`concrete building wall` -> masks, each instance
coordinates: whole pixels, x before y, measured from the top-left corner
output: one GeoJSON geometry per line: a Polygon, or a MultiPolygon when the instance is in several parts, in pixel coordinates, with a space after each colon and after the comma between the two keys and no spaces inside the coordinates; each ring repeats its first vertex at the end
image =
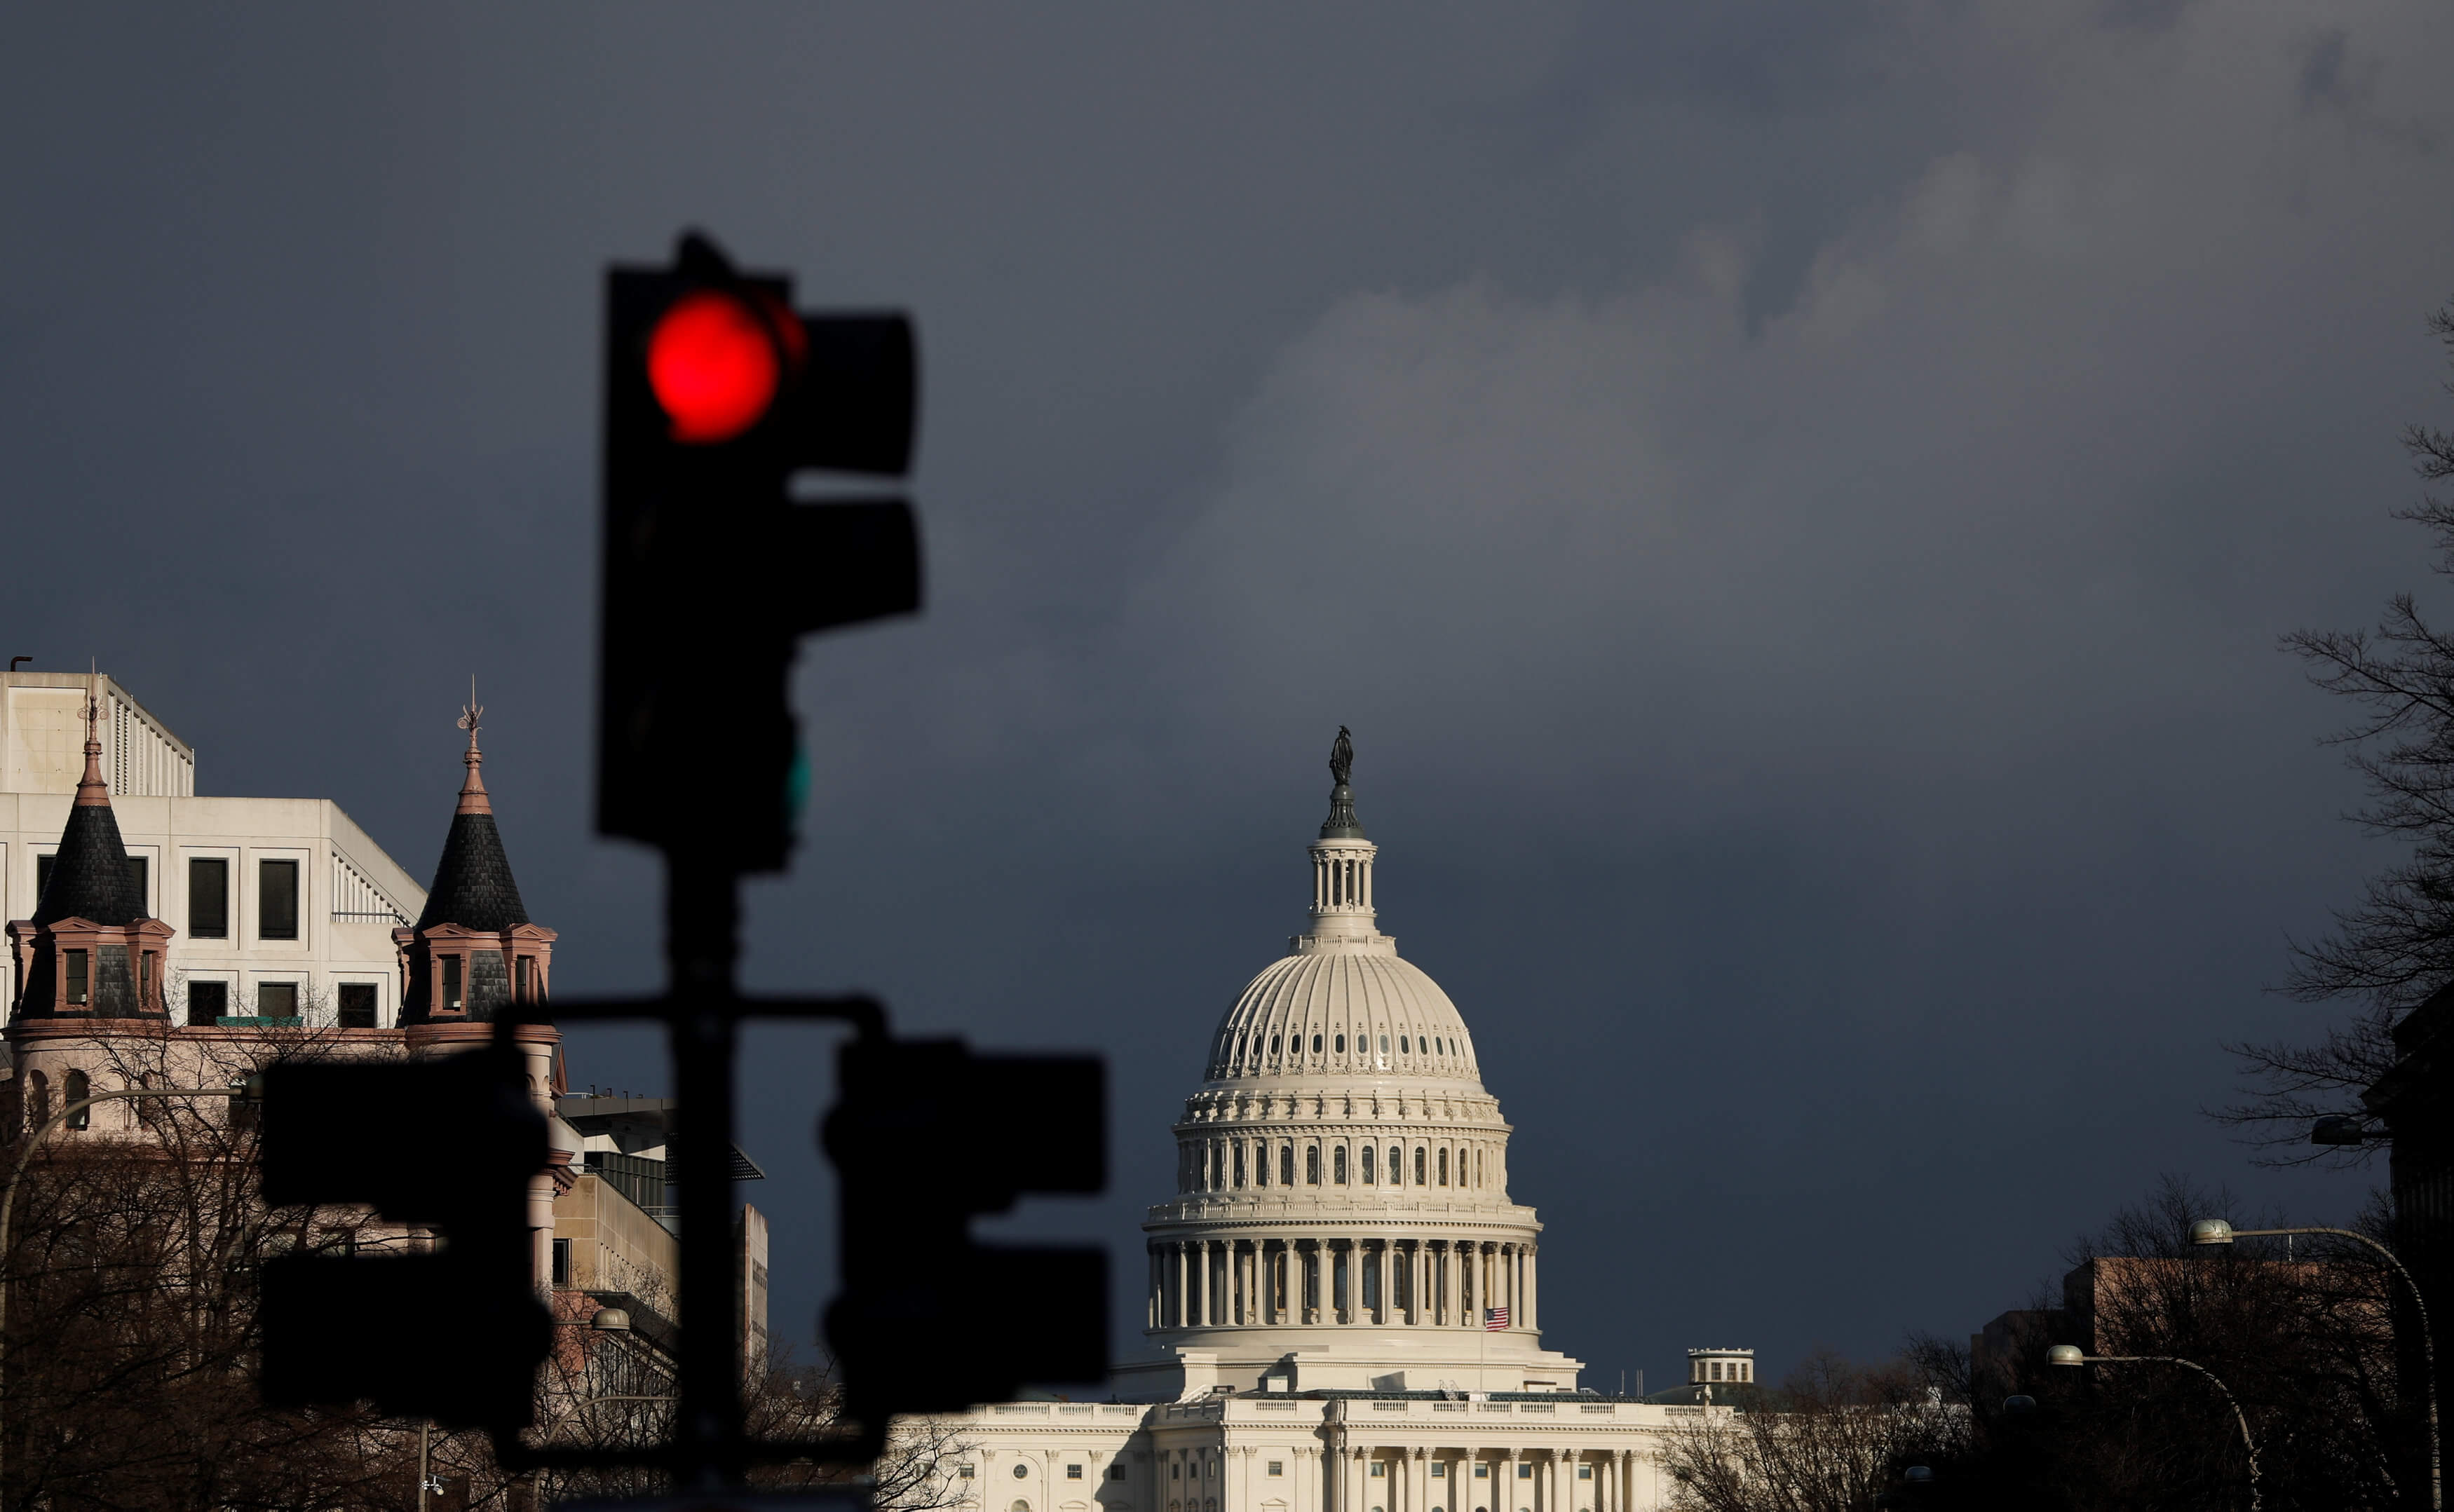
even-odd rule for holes
{"type": "MultiPolygon", "coordinates": [[[[174,929],[163,963],[174,1018],[185,1024],[185,990],[194,981],[223,983],[233,1017],[257,1013],[268,983],[292,985],[308,1028],[333,1025],[341,984],[373,986],[379,1026],[397,1025],[400,991],[398,954],[390,932],[423,909],[426,890],[340,808],[329,800],[208,797],[123,797],[113,794],[112,811],[131,859],[144,862],[149,910],[174,929]],[[229,891],[223,938],[199,938],[191,862],[221,862],[229,891]],[[294,869],[298,905],[294,939],[269,938],[263,928],[268,861],[294,869]]],[[[73,800],[70,794],[0,793],[0,919],[28,919],[35,911],[42,861],[54,852],[73,800]]],[[[13,1001],[17,983],[6,980],[8,999],[13,1001]]]]}

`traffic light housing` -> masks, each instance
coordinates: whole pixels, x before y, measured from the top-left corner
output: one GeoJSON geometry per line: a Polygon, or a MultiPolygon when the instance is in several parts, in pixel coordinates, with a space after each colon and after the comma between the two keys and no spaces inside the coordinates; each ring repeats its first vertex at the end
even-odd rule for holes
{"type": "Polygon", "coordinates": [[[917,609],[920,596],[917,531],[909,504],[898,498],[795,504],[788,482],[796,470],[895,476],[909,468],[916,401],[916,355],[911,324],[902,314],[796,314],[788,278],[738,273],[710,241],[690,234],[668,268],[616,268],[608,272],[605,371],[604,538],[597,795],[599,831],[691,853],[723,871],[775,871],[785,865],[805,770],[786,686],[798,638],[805,633],[917,609]],[[734,806],[720,822],[674,801],[675,766],[713,743],[724,750],[734,806]]]}
{"type": "Polygon", "coordinates": [[[970,1237],[971,1219],[1008,1211],[1019,1195],[1096,1193],[1106,1184],[1104,1064],[1098,1058],[974,1055],[960,1042],[864,1039],[847,1043],[839,1056],[840,1100],[824,1124],[824,1145],[838,1171],[841,1289],[826,1315],[826,1334],[841,1372],[850,1418],[875,1429],[893,1414],[947,1411],[1010,1397],[1025,1383],[1097,1381],[1109,1370],[1107,1254],[1099,1247],[988,1245],[970,1237]],[[1010,1124],[1016,1105],[1030,1108],[1030,1138],[1020,1138],[1010,1124]],[[997,1323],[998,1307],[1020,1306],[1016,1319],[997,1323]]]}
{"type": "Polygon", "coordinates": [[[263,1396],[272,1406],[300,1406],[371,1401],[388,1414],[429,1418],[449,1426],[513,1430],[531,1422],[536,1372],[552,1346],[552,1317],[537,1290],[529,1206],[531,1183],[549,1164],[548,1123],[533,1102],[520,1052],[493,1044],[431,1064],[278,1064],[262,1074],[260,1164],[263,1198],[272,1206],[346,1204],[372,1207],[384,1220],[435,1230],[444,1243],[427,1254],[289,1254],[267,1261],[262,1275],[263,1396]],[[368,1131],[434,1130],[417,1141],[370,1140],[368,1131]]]}

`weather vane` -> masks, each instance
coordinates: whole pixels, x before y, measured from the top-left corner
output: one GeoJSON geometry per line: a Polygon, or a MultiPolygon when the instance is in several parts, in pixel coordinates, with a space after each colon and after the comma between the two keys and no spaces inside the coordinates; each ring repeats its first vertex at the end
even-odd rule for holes
{"type": "Polygon", "coordinates": [[[469,732],[472,745],[475,744],[476,737],[484,708],[476,700],[475,679],[473,674],[471,685],[472,688],[470,701],[464,707],[455,723],[456,726],[469,732]]]}

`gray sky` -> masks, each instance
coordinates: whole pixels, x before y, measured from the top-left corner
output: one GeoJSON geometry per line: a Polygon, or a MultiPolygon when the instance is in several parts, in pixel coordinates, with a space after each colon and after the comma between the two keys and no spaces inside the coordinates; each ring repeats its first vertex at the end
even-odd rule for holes
{"type": "MultiPolygon", "coordinates": [[[[1914,1328],[1962,1334],[2025,1296],[2071,1235],[2178,1169],[2323,1219],[2357,1205],[2362,1176],[2262,1177],[2197,1111],[2227,1094],[2222,1039],[2309,1031],[2322,1016],[2268,996],[2285,951],[2392,854],[2334,818],[2357,793],[2317,737],[2343,719],[2273,645],[2290,627],[2354,625],[2427,577],[2398,428],[2448,416],[2423,315],[2454,290],[2447,12],[2442,5],[1999,4],[1107,9],[533,6],[391,10],[33,8],[0,20],[0,444],[8,457],[8,654],[106,666],[197,746],[209,790],[334,797],[416,873],[432,870],[458,775],[452,718],[473,669],[489,708],[489,780],[532,913],[560,930],[559,990],[638,989],[656,980],[654,866],[587,833],[600,265],[661,257],[686,223],[799,280],[804,303],[910,307],[923,331],[927,619],[812,643],[799,684],[818,797],[795,875],[756,889],[750,971],[760,984],[877,989],[908,1026],[1112,1057],[1116,1182],[1106,1201],[1049,1206],[1015,1226],[1115,1241],[1120,1330],[1138,1318],[1138,1210],[1170,1185],[1169,1123],[1218,1015],[1298,923],[1330,735],[1349,724],[1388,928],[1460,1005],[1516,1134],[1516,1191],[1546,1218],[1544,1323],[1605,1389],[1696,1344],[1755,1344],[1775,1376],[1815,1342],[1873,1354],[1914,1328]]],[[[832,1064],[818,1033],[761,1035],[744,1141],[774,1174],[780,1332],[802,1338],[829,1284],[832,1198],[810,1138],[832,1064]]],[[[576,1081],[657,1085],[646,1037],[573,1036],[576,1081]]],[[[676,769],[719,804],[727,755],[714,727],[676,769]]]]}

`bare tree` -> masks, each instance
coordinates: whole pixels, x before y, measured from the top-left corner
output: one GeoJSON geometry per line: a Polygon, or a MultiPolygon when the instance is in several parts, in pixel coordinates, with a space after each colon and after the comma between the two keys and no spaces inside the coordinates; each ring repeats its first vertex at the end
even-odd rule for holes
{"type": "MultiPolygon", "coordinates": [[[[2454,980],[2454,635],[2426,620],[2409,592],[2393,596],[2376,630],[2299,630],[2283,637],[2282,647],[2303,659],[2316,686],[2352,701],[2362,713],[2332,738],[2366,784],[2368,802],[2348,816],[2371,833],[2406,843],[2406,858],[2367,883],[2358,902],[2335,911],[2332,930],[2314,940],[2295,941],[2283,991],[2303,1002],[2350,1002],[2355,1011],[2315,1040],[2234,1044],[2244,1082],[2240,1099],[2214,1114],[2261,1148],[2264,1164],[2365,1161],[2375,1146],[2313,1147],[2303,1143],[2312,1118],[2359,1111],[2358,1098],[2397,1058],[2388,1030],[2398,1016],[2454,980]]],[[[2454,477],[2454,433],[2414,423],[2400,437],[2420,478],[2432,484],[2454,477]]],[[[2421,503],[2395,515],[2428,528],[2438,555],[2433,571],[2454,576],[2454,501],[2424,493],[2421,503]]],[[[2427,318],[2427,326],[2454,360],[2454,299],[2427,318]]]]}
{"type": "Polygon", "coordinates": [[[1735,1411],[1705,1408],[1702,1415],[1670,1433],[1663,1460],[1674,1482],[1672,1505],[1681,1512],[1873,1512],[1912,1463],[1956,1459],[1966,1452],[1967,1409],[1931,1371],[1933,1361],[1912,1355],[1872,1365],[1855,1363],[1829,1350],[1817,1350],[1773,1391],[1742,1397],[1735,1411]]]}

